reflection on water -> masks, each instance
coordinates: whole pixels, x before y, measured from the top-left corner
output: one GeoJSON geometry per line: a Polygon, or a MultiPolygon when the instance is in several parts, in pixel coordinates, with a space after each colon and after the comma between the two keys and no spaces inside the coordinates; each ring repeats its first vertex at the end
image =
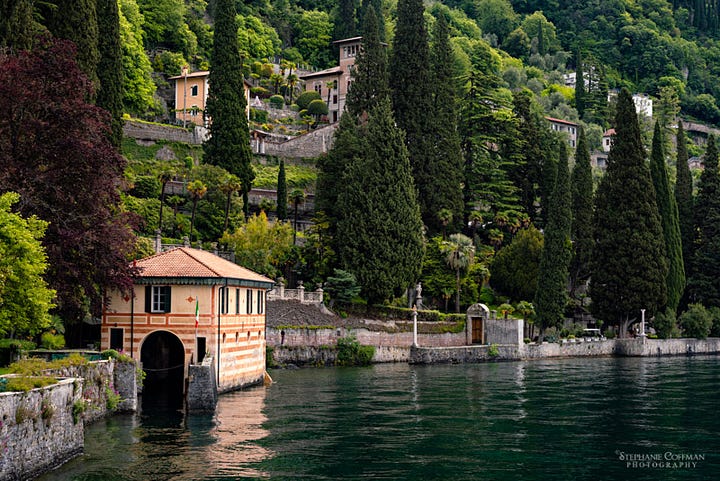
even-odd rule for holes
{"type": "Polygon", "coordinates": [[[56,470],[40,477],[38,481],[170,481],[217,479],[235,479],[251,477],[265,477],[255,466],[268,455],[268,450],[255,443],[267,434],[262,425],[266,418],[262,415],[266,390],[258,388],[226,394],[220,397],[216,414],[194,414],[187,416],[178,411],[146,410],[137,415],[117,415],[86,427],[85,435],[85,453],[56,470]]]}
{"type": "Polygon", "coordinates": [[[716,415],[720,376],[720,357],[694,357],[690,358],[573,359],[444,366],[379,365],[366,368],[331,368],[273,372],[275,385],[221,396],[216,416],[181,416],[144,411],[141,416],[119,416],[86,428],[86,454],[40,480],[232,481],[240,479],[303,480],[505,480],[628,480],[633,481],[677,479],[702,481],[720,479],[720,418],[716,415]],[[659,454],[704,456],[696,466],[676,468],[628,466],[627,456],[639,457],[659,454]]]}

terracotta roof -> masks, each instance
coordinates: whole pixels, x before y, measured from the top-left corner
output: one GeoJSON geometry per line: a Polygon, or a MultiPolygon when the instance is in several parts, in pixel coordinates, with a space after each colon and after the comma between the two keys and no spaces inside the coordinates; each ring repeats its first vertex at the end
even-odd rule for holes
{"type": "Polygon", "coordinates": [[[576,126],[579,124],[573,122],[561,119],[554,118],[550,117],[545,117],[545,119],[549,121],[554,123],[558,123],[576,126]]]}
{"type": "Polygon", "coordinates": [[[136,261],[136,265],[139,269],[140,273],[138,277],[159,277],[166,278],[177,277],[231,279],[235,279],[274,284],[272,280],[220,257],[212,253],[187,247],[180,247],[136,261]]]}
{"type": "Polygon", "coordinates": [[[615,129],[611,128],[604,132],[603,137],[607,137],[615,135],[615,129]]]}

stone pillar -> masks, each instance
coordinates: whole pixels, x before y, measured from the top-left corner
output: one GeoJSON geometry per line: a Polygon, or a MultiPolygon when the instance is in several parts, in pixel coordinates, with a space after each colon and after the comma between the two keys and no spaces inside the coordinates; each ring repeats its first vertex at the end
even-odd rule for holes
{"type": "Polygon", "coordinates": [[[324,290],[321,288],[323,287],[319,287],[316,292],[319,294],[319,303],[322,304],[324,303],[324,290]]]}
{"type": "Polygon", "coordinates": [[[186,235],[187,236],[183,236],[183,243],[184,247],[190,247],[190,241],[188,236],[186,235]]]}
{"type": "Polygon", "coordinates": [[[162,252],[162,245],[161,230],[159,229],[157,230],[156,231],[155,244],[154,248],[156,254],[162,252]]]}
{"type": "Polygon", "coordinates": [[[302,281],[299,281],[298,292],[299,290],[299,299],[301,303],[305,303],[305,289],[303,284],[302,281]]]}
{"type": "Polygon", "coordinates": [[[281,276],[279,279],[278,277],[278,285],[277,289],[278,295],[281,300],[284,300],[284,293],[285,289],[284,280],[281,276]]]}
{"type": "Polygon", "coordinates": [[[216,407],[218,395],[213,359],[211,356],[206,356],[201,364],[192,364],[188,366],[187,408],[188,412],[214,412],[216,407]]]}
{"type": "Polygon", "coordinates": [[[117,408],[118,411],[128,411],[133,412],[137,411],[138,398],[137,397],[137,387],[136,362],[119,362],[115,361],[114,372],[114,386],[118,393],[121,397],[121,401],[117,408]]]}

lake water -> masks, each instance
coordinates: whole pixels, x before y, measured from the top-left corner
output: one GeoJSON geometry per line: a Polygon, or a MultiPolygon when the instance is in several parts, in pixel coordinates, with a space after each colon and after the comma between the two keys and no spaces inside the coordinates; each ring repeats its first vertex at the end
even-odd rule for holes
{"type": "Polygon", "coordinates": [[[720,480],[720,357],[692,357],[688,358],[625,358],[573,359],[489,364],[428,366],[378,365],[367,368],[330,368],[272,371],[275,385],[222,395],[216,416],[173,416],[161,413],[116,416],[87,428],[85,454],[39,479],[44,480],[228,480],[251,479],[296,480],[376,479],[399,480],[720,480]]]}

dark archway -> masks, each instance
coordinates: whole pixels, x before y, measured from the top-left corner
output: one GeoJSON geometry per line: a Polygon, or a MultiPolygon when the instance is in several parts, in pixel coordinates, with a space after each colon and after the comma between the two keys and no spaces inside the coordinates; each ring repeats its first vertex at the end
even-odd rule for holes
{"type": "Polygon", "coordinates": [[[149,409],[174,410],[183,409],[185,348],[177,336],[167,331],[157,331],[148,335],[143,342],[141,350],[141,360],[143,368],[146,373],[146,377],[143,384],[142,405],[143,410],[149,409]]]}

